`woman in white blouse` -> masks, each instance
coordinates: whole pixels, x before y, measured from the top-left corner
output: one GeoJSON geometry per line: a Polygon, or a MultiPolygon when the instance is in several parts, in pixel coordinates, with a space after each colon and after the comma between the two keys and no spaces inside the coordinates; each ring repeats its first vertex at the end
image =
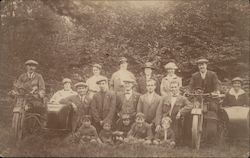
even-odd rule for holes
{"type": "Polygon", "coordinates": [[[171,62],[167,63],[164,67],[167,71],[167,75],[162,79],[160,88],[161,96],[165,96],[170,94],[170,83],[173,81],[177,81],[179,84],[181,88],[182,84],[182,79],[175,74],[176,69],[178,69],[178,68],[174,62],[171,62]]]}

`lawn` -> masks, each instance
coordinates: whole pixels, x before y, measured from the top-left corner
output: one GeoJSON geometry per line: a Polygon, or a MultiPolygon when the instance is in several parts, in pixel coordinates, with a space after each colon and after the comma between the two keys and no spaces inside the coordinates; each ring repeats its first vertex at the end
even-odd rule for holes
{"type": "Polygon", "coordinates": [[[40,135],[26,137],[25,139],[20,142],[16,143],[13,137],[13,134],[11,128],[12,107],[8,98],[1,98],[0,105],[0,155],[3,156],[14,157],[12,156],[33,157],[101,157],[99,156],[108,157],[248,157],[249,153],[249,143],[246,141],[232,141],[222,145],[215,145],[205,146],[203,145],[199,151],[192,150],[190,147],[186,146],[177,147],[174,149],[169,149],[165,147],[157,146],[149,145],[151,146],[135,145],[131,145],[107,146],[103,146],[90,144],[81,146],[77,145],[69,144],[63,141],[63,137],[50,136],[40,135]]]}

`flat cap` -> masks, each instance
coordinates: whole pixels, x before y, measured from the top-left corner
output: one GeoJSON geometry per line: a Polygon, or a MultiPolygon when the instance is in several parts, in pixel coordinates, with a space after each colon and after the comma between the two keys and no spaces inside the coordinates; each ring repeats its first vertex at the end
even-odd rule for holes
{"type": "Polygon", "coordinates": [[[239,77],[236,77],[232,79],[232,83],[236,81],[242,82],[240,83],[242,84],[243,83],[243,79],[239,77]]]}
{"type": "Polygon", "coordinates": [[[90,121],[91,120],[91,116],[89,115],[83,115],[82,118],[82,120],[89,120],[90,121]]]}
{"type": "Polygon", "coordinates": [[[204,63],[208,63],[209,62],[208,59],[202,58],[198,59],[196,62],[197,64],[204,63]]]}
{"type": "Polygon", "coordinates": [[[27,60],[25,63],[25,65],[38,65],[38,62],[34,60],[27,60]]]}
{"type": "Polygon", "coordinates": [[[107,81],[106,82],[108,81],[107,77],[101,76],[100,76],[96,82],[96,84],[98,84],[103,81],[107,81]]]}
{"type": "Polygon", "coordinates": [[[141,118],[145,119],[145,115],[142,113],[140,112],[136,114],[136,118],[141,118]]]}
{"type": "Polygon", "coordinates": [[[120,64],[126,62],[127,62],[127,58],[123,57],[121,57],[119,61],[120,64]]]}
{"type": "Polygon", "coordinates": [[[146,62],[144,66],[142,67],[144,68],[148,68],[155,69],[152,63],[150,62],[146,62]]]}
{"type": "Polygon", "coordinates": [[[99,69],[102,69],[102,66],[99,64],[94,64],[93,67],[95,67],[99,69]]]}
{"type": "Polygon", "coordinates": [[[174,62],[170,62],[168,63],[163,67],[166,69],[178,69],[178,68],[174,62]]]}
{"type": "Polygon", "coordinates": [[[63,84],[68,83],[72,83],[71,79],[67,78],[64,78],[62,81],[63,84]]]}
{"type": "Polygon", "coordinates": [[[135,80],[130,77],[125,77],[127,78],[123,79],[123,82],[135,83],[135,80]]]}
{"type": "Polygon", "coordinates": [[[88,87],[88,85],[84,82],[79,82],[74,85],[76,88],[79,87],[88,87]]]}
{"type": "Polygon", "coordinates": [[[170,120],[170,124],[172,122],[171,118],[167,116],[162,118],[162,122],[169,122],[170,120]]]}

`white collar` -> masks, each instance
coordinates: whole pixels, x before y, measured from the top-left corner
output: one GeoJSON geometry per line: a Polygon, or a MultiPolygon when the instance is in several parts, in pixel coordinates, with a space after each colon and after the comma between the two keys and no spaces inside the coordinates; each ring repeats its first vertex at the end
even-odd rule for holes
{"type": "Polygon", "coordinates": [[[237,94],[235,90],[233,89],[235,88],[232,88],[229,90],[229,94],[236,96],[237,96],[241,95],[245,93],[246,92],[242,89],[239,90],[237,94]]]}
{"type": "Polygon", "coordinates": [[[206,74],[207,73],[207,69],[205,72],[201,72],[200,70],[200,74],[206,74]]]}

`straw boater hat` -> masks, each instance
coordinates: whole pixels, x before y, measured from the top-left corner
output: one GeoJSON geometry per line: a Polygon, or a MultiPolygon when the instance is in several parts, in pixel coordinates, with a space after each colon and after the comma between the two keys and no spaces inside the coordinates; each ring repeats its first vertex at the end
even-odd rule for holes
{"type": "Polygon", "coordinates": [[[88,85],[84,82],[79,82],[74,85],[76,87],[74,88],[83,87],[88,87],[88,85]]]}
{"type": "Polygon", "coordinates": [[[25,65],[33,65],[37,66],[38,64],[38,62],[34,60],[27,60],[25,63],[25,65]]]}
{"type": "Polygon", "coordinates": [[[178,69],[178,68],[174,62],[170,62],[163,67],[166,69],[178,69]]]}

